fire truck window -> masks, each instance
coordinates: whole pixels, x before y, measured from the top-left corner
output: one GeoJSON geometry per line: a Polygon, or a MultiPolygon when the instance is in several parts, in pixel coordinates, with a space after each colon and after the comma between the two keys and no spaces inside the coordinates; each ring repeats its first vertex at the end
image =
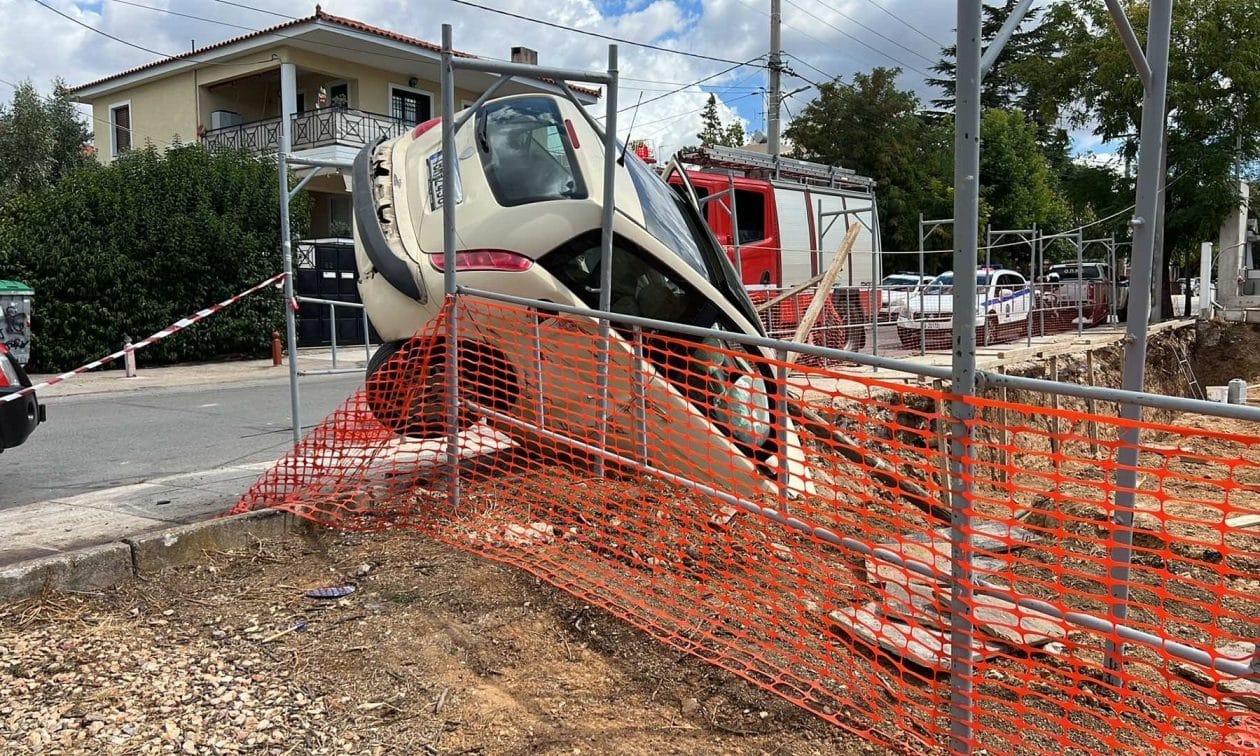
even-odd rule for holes
{"type": "Polygon", "coordinates": [[[755,191],[741,190],[736,189],[735,194],[735,202],[739,225],[738,234],[738,240],[740,244],[755,242],[767,238],[766,227],[766,199],[764,194],[755,191]]]}

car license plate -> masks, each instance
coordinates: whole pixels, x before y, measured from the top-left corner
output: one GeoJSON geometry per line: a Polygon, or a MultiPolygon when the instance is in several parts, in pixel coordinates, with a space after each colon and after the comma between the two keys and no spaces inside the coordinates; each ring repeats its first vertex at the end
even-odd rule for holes
{"type": "MultiPolygon", "coordinates": [[[[432,210],[437,210],[443,206],[443,185],[444,163],[442,159],[442,152],[438,150],[427,158],[429,178],[429,196],[432,210]]],[[[454,177],[456,204],[462,203],[462,193],[458,169],[454,177]]]]}

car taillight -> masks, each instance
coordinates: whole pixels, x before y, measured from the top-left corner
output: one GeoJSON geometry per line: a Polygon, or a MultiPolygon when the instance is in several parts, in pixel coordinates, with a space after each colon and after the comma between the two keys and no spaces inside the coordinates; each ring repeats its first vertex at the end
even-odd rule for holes
{"type": "Polygon", "coordinates": [[[6,351],[8,350],[0,351],[0,387],[11,387],[20,385],[20,381],[18,377],[16,369],[6,351]]]}
{"type": "Polygon", "coordinates": [[[442,119],[438,117],[427,120],[417,125],[412,132],[412,138],[414,139],[418,138],[425,133],[440,124],[442,119]]]}
{"type": "MultiPolygon", "coordinates": [[[[455,255],[456,261],[456,271],[491,271],[522,272],[532,268],[533,260],[516,252],[498,249],[458,250],[455,255]]],[[[445,271],[445,256],[441,253],[430,255],[430,262],[437,271],[445,271]]]]}
{"type": "Polygon", "coordinates": [[[580,145],[575,128],[571,121],[565,118],[564,122],[568,136],[569,136],[573,149],[579,149],[580,145]]]}

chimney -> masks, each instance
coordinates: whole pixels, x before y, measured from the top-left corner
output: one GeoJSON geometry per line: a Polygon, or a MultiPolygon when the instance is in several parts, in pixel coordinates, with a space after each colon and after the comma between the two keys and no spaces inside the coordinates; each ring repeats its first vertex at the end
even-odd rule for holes
{"type": "Polygon", "coordinates": [[[513,46],[511,49],[511,61],[515,63],[521,63],[531,65],[538,65],[538,55],[537,51],[523,46],[513,46]]]}

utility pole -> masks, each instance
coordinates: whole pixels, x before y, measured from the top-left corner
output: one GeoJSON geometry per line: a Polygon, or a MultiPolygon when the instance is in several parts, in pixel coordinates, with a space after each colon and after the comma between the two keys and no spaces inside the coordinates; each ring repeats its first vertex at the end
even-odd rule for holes
{"type": "Polygon", "coordinates": [[[767,141],[768,153],[777,166],[780,155],[780,123],[782,58],[781,49],[781,0],[771,0],[770,23],[769,87],[767,113],[767,141]]]}

